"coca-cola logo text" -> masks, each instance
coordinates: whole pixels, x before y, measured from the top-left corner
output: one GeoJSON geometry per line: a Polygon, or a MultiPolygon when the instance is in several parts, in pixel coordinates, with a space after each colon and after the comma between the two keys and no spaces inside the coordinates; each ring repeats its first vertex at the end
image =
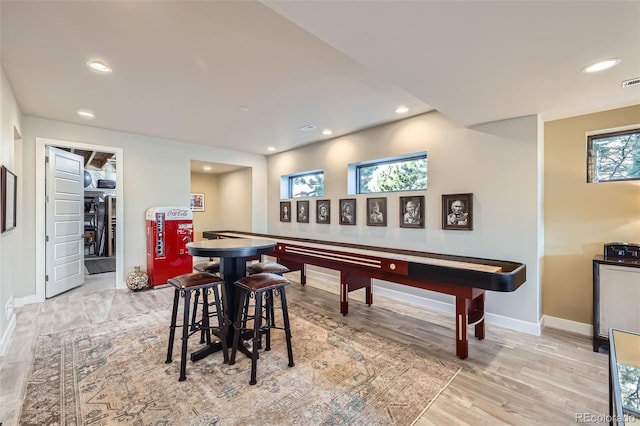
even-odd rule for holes
{"type": "Polygon", "coordinates": [[[168,210],[166,214],[168,218],[169,217],[185,217],[185,219],[188,215],[188,211],[185,209],[170,209],[172,210],[168,210]]]}

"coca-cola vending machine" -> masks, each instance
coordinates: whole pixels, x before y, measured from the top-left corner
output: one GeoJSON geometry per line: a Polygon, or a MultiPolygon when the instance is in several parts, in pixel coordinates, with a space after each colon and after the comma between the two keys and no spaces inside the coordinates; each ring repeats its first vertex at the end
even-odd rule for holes
{"type": "Polygon", "coordinates": [[[193,240],[192,210],[187,207],[153,207],[146,210],[147,240],[147,271],[151,288],[166,284],[170,278],[192,272],[193,261],[185,245],[193,240]]]}

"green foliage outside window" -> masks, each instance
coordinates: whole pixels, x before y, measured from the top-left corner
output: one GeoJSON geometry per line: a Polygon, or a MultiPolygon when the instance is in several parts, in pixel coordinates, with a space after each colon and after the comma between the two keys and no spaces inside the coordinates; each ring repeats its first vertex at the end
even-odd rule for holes
{"type": "Polygon", "coordinates": [[[289,193],[291,198],[307,197],[324,196],[324,172],[312,172],[289,177],[289,184],[290,188],[289,193]]]}
{"type": "Polygon", "coordinates": [[[358,186],[358,193],[368,193],[419,190],[425,190],[427,187],[427,160],[426,154],[418,157],[414,157],[400,160],[363,165],[357,166],[358,186]]]}
{"type": "Polygon", "coordinates": [[[587,161],[588,173],[588,182],[602,182],[640,179],[640,129],[634,129],[634,130],[600,135],[588,136],[588,157],[587,161]]]}

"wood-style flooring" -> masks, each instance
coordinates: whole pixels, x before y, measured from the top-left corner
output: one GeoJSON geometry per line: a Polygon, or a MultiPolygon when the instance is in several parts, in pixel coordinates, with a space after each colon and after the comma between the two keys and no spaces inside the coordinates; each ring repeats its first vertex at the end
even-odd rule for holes
{"type": "MultiPolygon", "coordinates": [[[[369,331],[461,366],[461,371],[416,422],[416,426],[439,425],[543,425],[608,424],[608,356],[592,352],[591,341],[588,337],[546,328],[540,338],[487,324],[486,339],[479,341],[470,336],[469,359],[461,360],[455,356],[454,316],[374,295],[374,306],[363,305],[364,295],[361,290],[351,294],[349,315],[343,317],[339,312],[338,283],[319,275],[309,276],[307,286],[293,285],[287,288],[288,299],[359,329],[369,331]]],[[[125,289],[116,290],[114,273],[89,276],[85,285],[44,302],[16,308],[16,330],[6,353],[0,360],[0,423],[4,426],[17,425],[24,387],[30,369],[38,334],[46,334],[120,317],[154,306],[170,306],[174,291],[168,287],[135,293],[125,289]]],[[[300,275],[292,273],[287,276],[297,282],[300,275]]]]}

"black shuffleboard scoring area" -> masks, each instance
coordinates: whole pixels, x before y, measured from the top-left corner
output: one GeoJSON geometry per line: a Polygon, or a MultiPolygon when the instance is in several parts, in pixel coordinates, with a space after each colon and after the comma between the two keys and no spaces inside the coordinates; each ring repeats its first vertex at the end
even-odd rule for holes
{"type": "Polygon", "coordinates": [[[365,289],[365,303],[372,305],[371,279],[378,279],[455,296],[456,304],[456,355],[463,359],[468,357],[467,326],[473,326],[475,337],[483,340],[485,332],[484,309],[485,291],[514,292],[526,281],[526,265],[517,262],[452,255],[338,242],[232,231],[205,231],[202,236],[207,239],[230,238],[268,238],[276,241],[274,251],[268,254],[291,270],[301,272],[301,284],[306,284],[305,264],[310,264],[340,271],[340,310],[343,315],[348,314],[348,293],[361,288],[365,289]]]}

